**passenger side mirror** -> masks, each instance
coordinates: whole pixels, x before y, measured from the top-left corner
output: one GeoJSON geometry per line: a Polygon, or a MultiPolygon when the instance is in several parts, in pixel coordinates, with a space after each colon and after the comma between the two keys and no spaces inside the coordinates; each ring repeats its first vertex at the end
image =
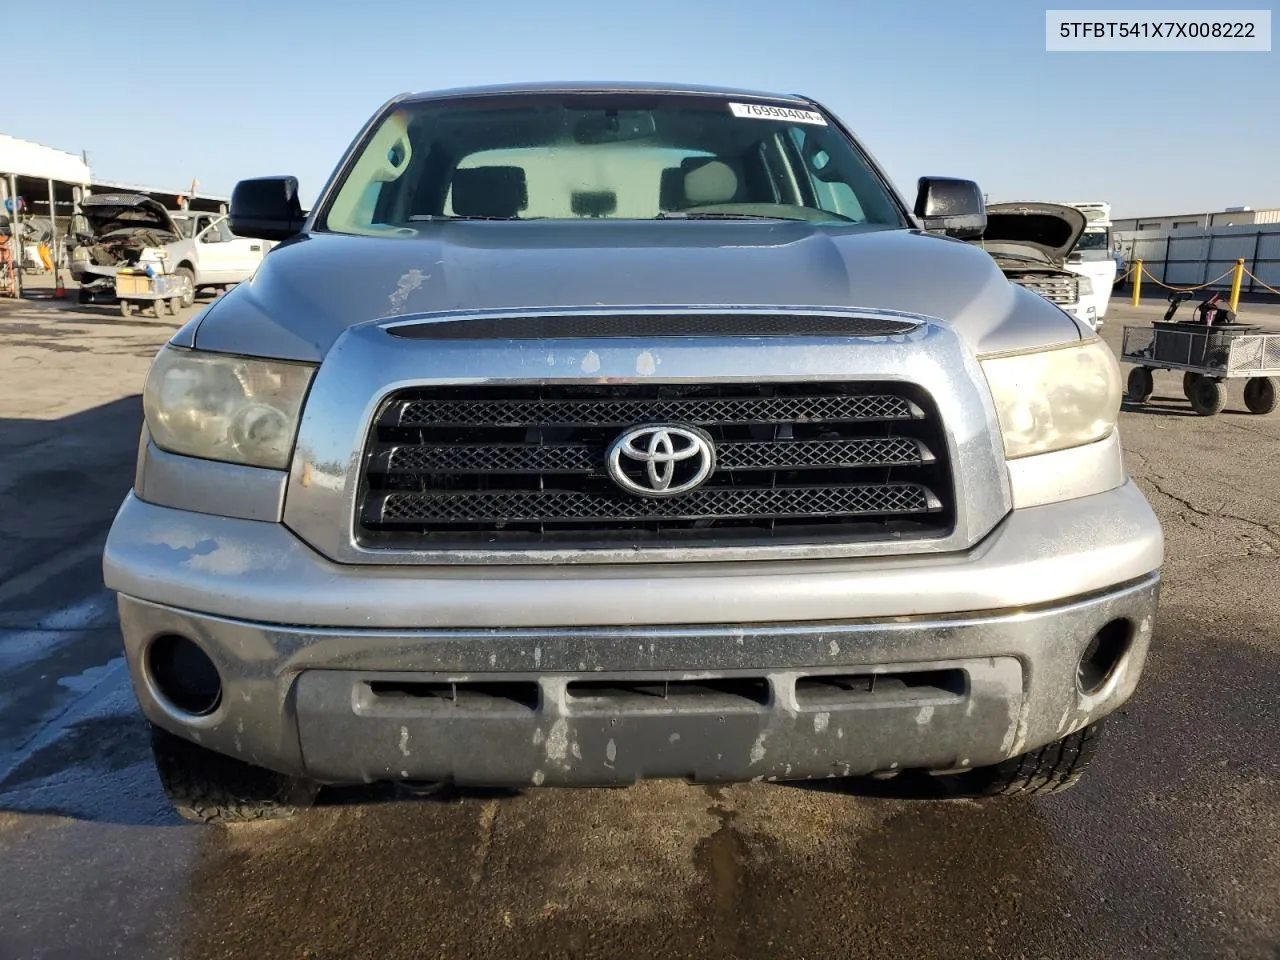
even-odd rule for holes
{"type": "Polygon", "coordinates": [[[284,240],[297,234],[305,221],[298,197],[298,180],[293,177],[266,177],[240,181],[233,190],[229,216],[229,227],[236,236],[268,240],[284,240]]]}
{"type": "Polygon", "coordinates": [[[923,177],[919,179],[914,212],[926,231],[937,232],[960,239],[971,239],[981,237],[985,230],[987,221],[984,198],[979,186],[971,180],[935,177],[923,177]]]}

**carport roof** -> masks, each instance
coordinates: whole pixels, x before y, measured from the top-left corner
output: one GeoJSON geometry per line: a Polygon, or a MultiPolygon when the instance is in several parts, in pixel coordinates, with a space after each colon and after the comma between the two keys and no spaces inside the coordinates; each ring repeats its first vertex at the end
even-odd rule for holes
{"type": "Polygon", "coordinates": [[[87,184],[91,178],[90,168],[79,155],[0,133],[0,173],[77,184],[87,184]]]}

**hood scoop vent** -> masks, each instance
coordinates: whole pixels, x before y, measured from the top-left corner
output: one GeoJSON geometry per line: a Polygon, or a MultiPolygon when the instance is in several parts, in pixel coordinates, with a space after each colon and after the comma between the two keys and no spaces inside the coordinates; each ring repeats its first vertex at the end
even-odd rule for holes
{"type": "Polygon", "coordinates": [[[630,312],[572,313],[505,316],[449,316],[400,321],[386,328],[388,334],[403,339],[428,340],[499,340],[610,339],[672,337],[881,337],[906,335],[921,325],[917,320],[872,314],[811,313],[807,312],[679,311],[634,313],[630,312]]]}

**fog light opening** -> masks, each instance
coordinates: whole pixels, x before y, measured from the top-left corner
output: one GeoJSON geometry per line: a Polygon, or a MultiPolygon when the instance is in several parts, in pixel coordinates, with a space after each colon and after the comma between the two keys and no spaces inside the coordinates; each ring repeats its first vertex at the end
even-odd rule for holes
{"type": "Polygon", "coordinates": [[[1094,635],[1081,657],[1077,671],[1078,686],[1085,695],[1094,695],[1106,685],[1129,650],[1133,634],[1132,624],[1128,620],[1118,619],[1108,623],[1094,635]]]}
{"type": "Polygon", "coordinates": [[[205,652],[193,641],[183,636],[171,634],[158,637],[150,645],[147,655],[147,669],[156,692],[176,710],[195,717],[205,716],[214,712],[220,704],[222,696],[222,684],[217,668],[205,652]]]}

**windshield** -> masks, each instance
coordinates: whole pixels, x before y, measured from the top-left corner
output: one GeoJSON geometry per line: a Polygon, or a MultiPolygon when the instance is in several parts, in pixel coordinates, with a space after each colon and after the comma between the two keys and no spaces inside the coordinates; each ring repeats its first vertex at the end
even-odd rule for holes
{"type": "Polygon", "coordinates": [[[527,220],[532,219],[784,219],[848,225],[906,226],[892,195],[855,146],[820,113],[719,97],[581,93],[448,99],[405,104],[388,113],[344,169],[340,187],[316,223],[332,232],[412,237],[429,221],[445,219],[527,220]]]}
{"type": "Polygon", "coordinates": [[[1112,258],[1112,248],[1109,229],[1086,231],[1080,238],[1075,248],[1074,252],[1080,255],[1082,260],[1104,260],[1112,258]]]}

